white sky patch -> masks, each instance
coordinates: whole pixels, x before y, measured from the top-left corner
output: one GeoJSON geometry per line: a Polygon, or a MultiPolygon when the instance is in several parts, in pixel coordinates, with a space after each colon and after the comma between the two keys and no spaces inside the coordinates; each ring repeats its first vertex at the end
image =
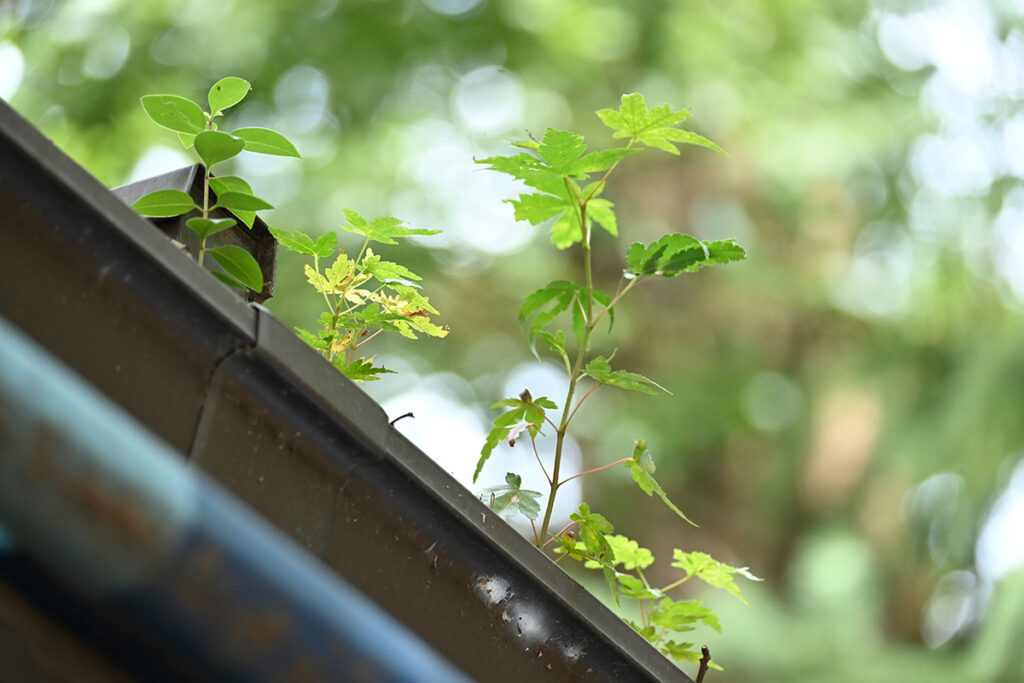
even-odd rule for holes
{"type": "Polygon", "coordinates": [[[991,584],[1012,570],[1024,565],[1024,535],[1021,531],[1024,527],[1024,460],[1014,470],[1007,488],[995,503],[978,539],[975,553],[976,563],[980,576],[991,584]]]}
{"type": "Polygon", "coordinates": [[[126,182],[128,183],[169,172],[189,165],[194,162],[181,150],[161,145],[154,145],[146,150],[133,167],[126,182]]]}
{"type": "Polygon", "coordinates": [[[14,95],[21,83],[24,72],[24,58],[20,49],[9,41],[2,41],[0,45],[0,98],[9,99],[14,95]]]}

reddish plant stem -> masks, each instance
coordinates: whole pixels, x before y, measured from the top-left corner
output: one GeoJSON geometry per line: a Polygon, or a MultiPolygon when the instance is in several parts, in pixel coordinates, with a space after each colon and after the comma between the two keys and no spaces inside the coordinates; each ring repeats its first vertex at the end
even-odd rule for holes
{"type": "Polygon", "coordinates": [[[559,486],[563,485],[573,479],[589,474],[605,470],[633,459],[630,457],[625,457],[607,465],[582,472],[567,478],[559,482],[559,486]]]}

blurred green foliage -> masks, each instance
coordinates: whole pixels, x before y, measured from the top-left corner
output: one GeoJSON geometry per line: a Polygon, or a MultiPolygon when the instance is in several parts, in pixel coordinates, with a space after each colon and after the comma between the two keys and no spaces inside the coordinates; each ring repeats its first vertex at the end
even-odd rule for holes
{"type": "MultiPolygon", "coordinates": [[[[169,155],[138,104],[140,94],[168,91],[198,97],[204,85],[225,73],[245,77],[255,90],[236,115],[238,125],[267,125],[289,136],[307,159],[300,169],[271,161],[243,169],[255,192],[280,208],[265,216],[273,226],[314,232],[335,229],[342,205],[444,231],[437,246],[409,246],[397,257],[435,284],[431,295],[453,332],[445,343],[389,347],[407,373],[378,383],[382,399],[417,384],[444,392],[449,371],[463,378],[452,398],[476,411],[498,399],[511,369],[528,359],[513,313],[530,285],[565,271],[570,261],[545,245],[547,229],[514,225],[500,198],[511,194],[466,168],[529,130],[568,126],[598,140],[601,124],[589,114],[630,91],[693,108],[692,128],[719,142],[730,157],[692,151],[681,161],[642,160],[613,195],[625,239],[647,241],[670,229],[707,239],[736,237],[749,249],[747,263],[685,283],[650,287],[630,303],[644,312],[617,322],[613,340],[623,364],[658,379],[676,395],[625,402],[603,396],[585,417],[606,436],[580,445],[591,467],[623,456],[641,433],[658,452],[662,484],[702,528],[682,531],[655,503],[636,505],[626,478],[596,480],[586,495],[628,535],[665,517],[666,538],[650,544],[656,556],[679,544],[747,565],[768,580],[750,591],[750,607],[720,605],[725,635],[711,645],[730,681],[1023,680],[1021,575],[1003,573],[1024,555],[1020,522],[1024,481],[1004,497],[1024,447],[1024,110],[1024,9],[1008,0],[812,2],[808,0],[315,0],[307,1],[14,0],[0,5],[0,93],[82,165],[111,186],[186,161],[169,155]],[[661,316],[656,335],[633,326],[651,315],[661,316]]],[[[290,324],[309,318],[317,302],[301,294],[300,264],[282,255],[275,311],[290,324]]],[[[596,243],[596,268],[608,279],[622,270],[621,257],[596,243]]],[[[467,445],[460,477],[472,470],[477,444],[467,445]]]]}

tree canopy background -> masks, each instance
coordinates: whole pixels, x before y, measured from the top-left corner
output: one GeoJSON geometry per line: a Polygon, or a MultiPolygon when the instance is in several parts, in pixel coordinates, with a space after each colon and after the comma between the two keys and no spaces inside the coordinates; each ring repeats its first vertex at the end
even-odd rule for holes
{"type": "MultiPolygon", "coordinates": [[[[626,244],[674,230],[712,239],[735,237],[749,250],[746,262],[642,288],[626,302],[606,348],[618,347],[621,366],[648,375],[675,393],[660,397],[600,395],[583,412],[577,461],[596,466],[629,454],[632,439],[645,436],[659,460],[659,481],[701,528],[690,529],[633,490],[625,470],[583,481],[585,499],[665,561],[673,546],[705,551],[766,577],[763,584],[745,587],[750,607],[714,596],[726,633],[708,642],[730,681],[1019,680],[1024,674],[1024,530],[1024,44],[1024,6],[1011,0],[882,0],[836,3],[801,0],[316,0],[306,1],[16,0],[0,5],[0,94],[72,157],[110,186],[188,164],[173,135],[146,120],[138,96],[166,92],[198,98],[224,74],[250,79],[255,90],[229,121],[278,129],[297,143],[304,160],[241,159],[238,172],[278,208],[264,217],[275,226],[314,232],[337,229],[342,206],[446,231],[391,254],[425,276],[425,290],[453,331],[447,341],[381,343],[378,357],[401,373],[366,387],[394,414],[414,410],[402,428],[463,481],[471,472],[495,401],[525,388],[542,395],[557,371],[532,359],[514,314],[524,294],[576,267],[573,255],[550,247],[545,228],[515,224],[504,200],[517,188],[472,163],[548,126],[577,129],[596,146],[612,142],[592,112],[638,90],[652,103],[692,108],[691,127],[721,144],[728,156],[690,147],[680,159],[650,154],[630,161],[607,195],[617,203],[622,242],[597,239],[598,279],[617,281],[626,244]]],[[[283,255],[273,309],[287,324],[309,324],[316,304],[302,289],[300,265],[283,255]]],[[[528,454],[510,452],[483,477],[498,483],[506,467],[531,471],[528,454]]]]}

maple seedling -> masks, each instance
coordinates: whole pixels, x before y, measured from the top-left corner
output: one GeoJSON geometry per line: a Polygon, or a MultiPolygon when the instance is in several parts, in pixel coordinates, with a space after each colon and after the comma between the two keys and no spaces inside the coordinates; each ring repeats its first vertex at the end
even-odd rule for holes
{"type": "Polygon", "coordinates": [[[296,327],[298,335],[348,377],[356,381],[374,380],[393,371],[375,363],[375,358],[356,354],[363,346],[387,329],[414,340],[418,333],[441,338],[447,336],[449,329],[431,322],[430,317],[439,313],[419,291],[420,276],[398,263],[384,260],[369,247],[372,242],[387,245],[397,245],[396,239],[416,235],[424,236],[436,234],[441,231],[409,228],[396,218],[386,217],[368,220],[353,210],[343,209],[346,225],[341,226],[344,231],[361,236],[363,240],[354,259],[338,246],[338,233],[329,232],[314,239],[303,232],[271,228],[271,232],[281,245],[298,254],[312,257],[314,263],[304,268],[309,283],[323,298],[327,309],[319,316],[320,330],[315,332],[296,327]],[[333,254],[335,258],[330,265],[322,266],[333,254]]]}
{"type": "Polygon", "coordinates": [[[722,151],[716,144],[698,134],[677,127],[691,115],[664,105],[649,109],[642,94],[623,95],[619,109],[601,109],[597,114],[624,146],[589,152],[582,136],[570,131],[548,128],[542,138],[512,144],[527,151],[477,161],[523,182],[531,190],[506,201],[513,206],[515,218],[536,225],[551,221],[550,240],[561,250],[580,244],[583,281],[556,280],[527,295],[519,310],[519,323],[525,327],[531,348],[541,342],[560,360],[566,372],[567,390],[561,406],[547,397],[533,398],[528,390],[491,406],[506,409],[494,421],[475,466],[474,483],[494,450],[506,441],[510,447],[524,436],[530,438],[535,458],[549,485],[542,517],[539,492],[522,490],[519,474],[507,473],[506,484],[483,490],[491,507],[504,516],[522,514],[530,520],[538,547],[554,544],[555,553],[581,561],[587,568],[601,569],[617,603],[623,597],[639,600],[642,620],[632,626],[667,655],[681,661],[699,661],[702,653],[691,643],[672,640],[671,634],[689,631],[699,622],[720,631],[718,620],[700,600],[675,601],[664,594],[694,576],[744,599],[732,578],[735,573],[757,580],[748,570],[717,562],[705,554],[675,551],[673,566],[687,572],[683,578],[661,589],[650,586],[642,572],[655,560],[649,550],[614,532],[613,524],[582,502],[559,533],[549,533],[558,489],[572,479],[622,466],[628,467],[637,486],[649,496],[657,496],[683,520],[693,524],[654,479],[655,465],[644,439],[635,440],[632,456],[563,478],[562,470],[565,441],[570,425],[582,405],[603,385],[649,395],[669,392],[658,383],[642,374],[612,367],[613,354],[591,354],[592,338],[605,317],[611,330],[617,305],[640,283],[654,277],[666,278],[744,259],[745,251],[733,239],[703,241],[687,234],[670,233],[648,244],[635,242],[626,250],[624,272],[614,291],[601,290],[593,282],[592,245],[596,226],[616,238],[620,227],[611,201],[602,196],[611,177],[628,157],[650,148],[678,155],[680,143],[722,151]],[[547,425],[555,440],[553,460],[546,466],[535,445],[547,425]]]}

